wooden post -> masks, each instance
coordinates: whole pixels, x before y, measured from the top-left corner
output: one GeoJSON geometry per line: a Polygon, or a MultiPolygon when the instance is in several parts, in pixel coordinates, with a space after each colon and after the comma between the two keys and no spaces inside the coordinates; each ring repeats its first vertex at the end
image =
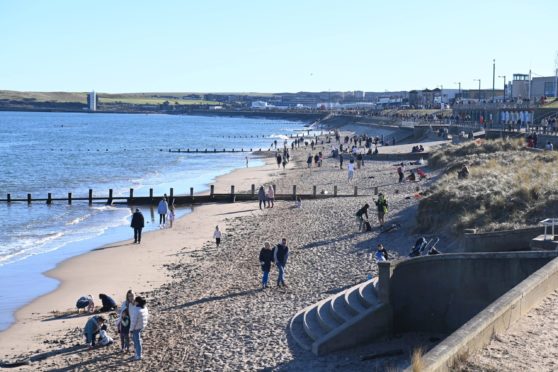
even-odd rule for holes
{"type": "Polygon", "coordinates": [[[210,185],[210,197],[213,197],[214,195],[214,185],[210,185]]]}
{"type": "Polygon", "coordinates": [[[134,195],[134,190],[135,189],[131,188],[130,187],[129,196],[130,201],[133,201],[134,195]]]}
{"type": "Polygon", "coordinates": [[[71,205],[72,203],[72,194],[70,191],[68,194],[68,204],[71,205]]]}
{"type": "Polygon", "coordinates": [[[88,202],[90,206],[92,203],[93,194],[93,190],[91,189],[89,189],[88,196],[88,202]]]}
{"type": "Polygon", "coordinates": [[[190,187],[190,196],[193,203],[194,200],[194,188],[192,187],[190,187]]]}
{"type": "Polygon", "coordinates": [[[271,186],[273,187],[274,195],[276,194],[276,185],[274,184],[271,186]]]}
{"type": "Polygon", "coordinates": [[[231,185],[231,200],[234,204],[236,198],[235,195],[235,186],[233,185],[231,185]]]}
{"type": "Polygon", "coordinates": [[[251,187],[251,196],[254,197],[255,195],[255,184],[252,184],[251,187]]]}
{"type": "Polygon", "coordinates": [[[172,188],[170,188],[169,198],[168,203],[169,201],[169,205],[175,204],[174,203],[173,197],[174,189],[172,188]]]}
{"type": "Polygon", "coordinates": [[[30,193],[28,193],[27,196],[27,200],[28,204],[31,204],[32,198],[30,193]]]}
{"type": "Polygon", "coordinates": [[[52,203],[52,194],[50,193],[48,193],[46,204],[49,205],[52,203]]]}
{"type": "Polygon", "coordinates": [[[378,195],[378,187],[374,187],[374,195],[378,195]]]}
{"type": "Polygon", "coordinates": [[[153,190],[151,187],[149,190],[149,194],[150,202],[153,203],[153,190]]]}
{"type": "Polygon", "coordinates": [[[314,184],[313,189],[313,196],[315,199],[317,191],[317,188],[314,184]]]}
{"type": "Polygon", "coordinates": [[[113,200],[112,201],[113,195],[113,189],[109,189],[109,196],[107,202],[108,205],[112,204],[113,200]]]}
{"type": "Polygon", "coordinates": [[[235,191],[235,186],[233,185],[231,185],[231,195],[233,195],[234,197],[235,191]]]}
{"type": "Polygon", "coordinates": [[[358,196],[358,187],[356,186],[354,186],[354,196],[358,196]]]}
{"type": "Polygon", "coordinates": [[[295,185],[293,185],[293,199],[297,200],[296,199],[297,193],[297,186],[295,185]]]}
{"type": "Polygon", "coordinates": [[[338,188],[336,184],[334,187],[334,197],[336,197],[338,192],[338,188]]]}
{"type": "Polygon", "coordinates": [[[9,192],[7,195],[7,202],[10,203],[11,203],[11,195],[9,192]]]}

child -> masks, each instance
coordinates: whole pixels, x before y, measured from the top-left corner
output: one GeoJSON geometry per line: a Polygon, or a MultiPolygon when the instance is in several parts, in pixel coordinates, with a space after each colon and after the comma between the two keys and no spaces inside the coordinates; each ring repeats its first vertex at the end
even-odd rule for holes
{"type": "Polygon", "coordinates": [[[112,338],[107,334],[107,327],[105,323],[101,328],[100,332],[99,333],[99,342],[101,346],[106,346],[110,345],[114,342],[112,338]]]}
{"type": "Polygon", "coordinates": [[[221,237],[221,233],[219,229],[219,226],[216,226],[213,236],[216,242],[216,247],[218,248],[220,244],[221,237]]]}
{"type": "Polygon", "coordinates": [[[172,228],[173,226],[173,222],[175,218],[174,208],[170,207],[172,208],[169,208],[168,215],[169,228],[172,228]]]}
{"type": "Polygon", "coordinates": [[[120,336],[121,344],[121,348],[122,352],[128,352],[130,343],[129,335],[130,327],[130,321],[129,312],[127,308],[122,312],[120,321],[118,327],[120,336]]]}

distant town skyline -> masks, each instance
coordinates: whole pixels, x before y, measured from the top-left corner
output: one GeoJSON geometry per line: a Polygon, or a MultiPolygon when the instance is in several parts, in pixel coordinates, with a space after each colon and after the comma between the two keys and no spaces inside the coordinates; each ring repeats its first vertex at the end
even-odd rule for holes
{"type": "Polygon", "coordinates": [[[510,82],[514,73],[528,74],[530,69],[534,77],[555,75],[558,47],[553,30],[558,9],[558,2],[547,0],[527,2],[516,0],[509,1],[427,2],[400,1],[395,3],[360,1],[286,1],[273,3],[216,1],[208,2],[169,1],[157,3],[142,1],[96,2],[1,0],[0,5],[0,31],[2,42],[0,90],[46,91],[149,92],[256,92],[269,93],[311,91],[398,91],[441,87],[451,89],[476,89],[481,81],[481,89],[491,89],[493,81],[493,58],[496,64],[496,89],[503,89],[503,75],[510,82]]]}

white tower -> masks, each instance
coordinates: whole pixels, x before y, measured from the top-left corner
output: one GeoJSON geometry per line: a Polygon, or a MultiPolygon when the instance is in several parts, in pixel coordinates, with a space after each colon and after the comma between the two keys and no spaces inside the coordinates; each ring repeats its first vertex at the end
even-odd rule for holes
{"type": "Polygon", "coordinates": [[[90,111],[96,111],[96,102],[97,98],[96,93],[95,91],[91,91],[88,96],[88,106],[90,111]]]}

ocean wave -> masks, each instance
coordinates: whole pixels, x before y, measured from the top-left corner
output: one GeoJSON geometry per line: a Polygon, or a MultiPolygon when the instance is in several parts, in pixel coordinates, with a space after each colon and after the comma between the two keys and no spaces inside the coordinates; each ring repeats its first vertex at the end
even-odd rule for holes
{"type": "Polygon", "coordinates": [[[268,137],[270,138],[283,139],[289,139],[289,137],[285,135],[277,134],[272,134],[268,137]]]}

